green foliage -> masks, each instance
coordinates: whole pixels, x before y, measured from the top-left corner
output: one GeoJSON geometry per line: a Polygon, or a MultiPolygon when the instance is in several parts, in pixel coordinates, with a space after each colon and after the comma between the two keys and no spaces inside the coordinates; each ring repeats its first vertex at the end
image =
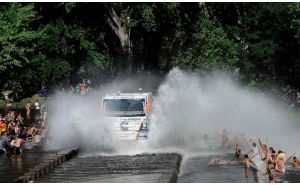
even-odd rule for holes
{"type": "Polygon", "coordinates": [[[283,93],[282,97],[285,102],[291,102],[289,101],[293,100],[294,97],[296,93],[296,89],[294,88],[290,85],[285,85],[287,86],[281,87],[282,95],[283,93]]]}
{"type": "Polygon", "coordinates": [[[152,7],[150,6],[144,5],[141,14],[144,24],[145,27],[147,31],[155,31],[156,29],[156,25],[155,16],[153,11],[154,11],[152,7]]]}
{"type": "MultiPolygon", "coordinates": [[[[2,4],[0,14],[0,89],[11,89],[23,96],[30,95],[45,85],[49,87],[63,81],[77,80],[86,76],[101,75],[105,78],[126,69],[120,69],[116,66],[129,66],[136,68],[150,70],[156,69],[167,70],[175,66],[190,70],[209,71],[214,70],[239,71],[238,78],[248,83],[250,88],[260,89],[264,86],[272,88],[266,81],[274,79],[288,83],[299,84],[300,64],[299,48],[300,30],[300,3],[182,3],[178,2],[158,3],[8,3],[2,4]],[[113,6],[125,32],[130,30],[131,57],[126,56],[116,34],[109,26],[107,20],[109,16],[108,5],[113,6]]],[[[290,92],[286,89],[280,89],[284,92],[290,92]]]]}
{"type": "Polygon", "coordinates": [[[72,9],[76,6],[76,3],[74,2],[68,2],[66,3],[65,4],[65,8],[67,13],[70,13],[72,9]]]}
{"type": "Polygon", "coordinates": [[[175,65],[179,66],[183,68],[195,70],[202,70],[206,71],[214,69],[230,70],[231,68],[233,69],[238,61],[238,49],[237,45],[229,39],[223,29],[217,24],[216,20],[210,17],[206,11],[205,11],[200,14],[198,22],[196,24],[196,30],[193,36],[194,39],[193,48],[190,47],[183,51],[179,53],[175,59],[175,65]]]}
{"type": "MultiPolygon", "coordinates": [[[[48,87],[64,79],[68,78],[71,71],[83,65],[83,61],[87,60],[91,61],[102,70],[107,68],[111,65],[108,61],[108,53],[106,53],[102,44],[100,49],[95,42],[103,42],[104,37],[102,33],[97,34],[91,36],[89,29],[83,27],[77,23],[66,24],[65,20],[59,19],[52,21],[45,25],[39,23],[39,16],[35,9],[33,4],[8,3],[0,13],[0,45],[1,49],[0,54],[0,74],[2,74],[0,89],[10,89],[24,93],[32,93],[44,85],[48,87]]],[[[68,14],[75,5],[75,4],[66,3],[66,7],[68,14]]]]}
{"type": "Polygon", "coordinates": [[[44,61],[43,62],[42,64],[38,66],[39,75],[38,75],[41,81],[42,81],[46,84],[51,84],[55,83],[57,79],[63,79],[67,76],[70,71],[70,66],[68,61],[51,59],[50,61],[49,59],[44,61]]]}
{"type": "MultiPolygon", "coordinates": [[[[107,61],[108,57],[107,53],[104,53],[99,50],[95,42],[92,41],[89,37],[88,30],[84,28],[77,24],[68,25],[62,20],[60,19],[54,23],[48,24],[45,28],[45,32],[49,36],[42,40],[41,41],[42,47],[46,50],[48,50],[49,54],[53,55],[54,54],[61,57],[61,60],[65,60],[68,59],[74,55],[78,56],[82,59],[88,58],[92,61],[98,66],[102,69],[106,69],[110,65],[107,61]]],[[[103,42],[103,36],[99,35],[98,39],[103,42]]]]}
{"type": "Polygon", "coordinates": [[[36,39],[39,39],[43,34],[43,32],[39,30],[32,30],[29,25],[39,17],[35,13],[33,4],[30,4],[23,6],[21,4],[11,3],[4,8],[0,11],[0,72],[9,69],[16,67],[21,67],[25,64],[28,64],[34,56],[34,51],[36,47],[36,39]]]}
{"type": "Polygon", "coordinates": [[[300,38],[300,4],[298,3],[290,3],[289,5],[288,3],[289,13],[289,14],[292,18],[291,22],[291,26],[290,26],[293,31],[294,29],[295,33],[296,31],[295,38],[297,38],[299,43],[300,38]]]}

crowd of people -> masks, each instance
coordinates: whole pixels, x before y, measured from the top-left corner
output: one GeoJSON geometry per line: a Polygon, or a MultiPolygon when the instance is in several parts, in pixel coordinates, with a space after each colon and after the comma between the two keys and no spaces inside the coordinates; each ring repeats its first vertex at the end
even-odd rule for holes
{"type": "Polygon", "coordinates": [[[6,109],[5,113],[0,115],[0,154],[13,155],[21,155],[24,149],[29,149],[36,145],[40,145],[49,142],[49,135],[46,128],[46,117],[47,119],[46,104],[44,103],[41,105],[37,99],[33,105],[29,102],[25,106],[26,111],[25,115],[20,112],[18,112],[11,107],[10,109],[6,109]]]}
{"type": "Polygon", "coordinates": [[[280,180],[276,179],[276,175],[285,174],[286,172],[286,164],[290,164],[293,169],[297,169],[300,168],[300,162],[294,154],[288,157],[286,153],[282,150],[278,150],[276,154],[276,152],[273,147],[269,147],[259,139],[257,140],[259,141],[252,141],[252,143],[249,151],[245,150],[244,153],[237,143],[234,148],[235,151],[233,155],[237,158],[241,158],[243,155],[243,161],[245,169],[245,174],[246,178],[248,176],[248,172],[251,165],[252,163],[252,167],[261,172],[268,177],[269,181],[272,182],[280,182],[278,181],[280,180]],[[259,167],[258,167],[256,163],[260,163],[263,165],[259,167]],[[289,163],[288,163],[291,159],[293,160],[289,163]],[[256,158],[256,160],[253,159],[256,158]]]}
{"type": "Polygon", "coordinates": [[[83,79],[82,82],[76,83],[78,84],[72,85],[71,84],[67,87],[69,88],[61,87],[63,88],[56,87],[55,90],[57,92],[66,92],[71,94],[82,95],[86,95],[94,91],[94,89],[92,87],[90,80],[87,80],[87,81],[83,79]]]}
{"type": "MultiPolygon", "coordinates": [[[[46,104],[44,103],[41,104],[37,99],[34,103],[28,102],[24,108],[26,112],[15,110],[12,103],[9,97],[9,93],[3,93],[4,107],[5,112],[2,115],[0,112],[0,154],[13,155],[13,154],[20,155],[24,149],[29,149],[36,145],[47,144],[50,140],[50,136],[48,131],[46,127],[46,116],[47,118],[46,104]]],[[[67,92],[72,94],[83,95],[93,92],[90,80],[84,80],[83,78],[82,82],[75,84],[75,86],[69,85],[68,89],[62,88],[54,88],[59,92],[67,92]]]]}
{"type": "MultiPolygon", "coordinates": [[[[257,141],[252,139],[248,140],[245,138],[243,134],[230,134],[224,128],[218,135],[219,140],[221,148],[227,149],[231,148],[234,149],[234,157],[242,160],[235,161],[231,161],[220,159],[213,159],[207,164],[211,166],[225,165],[238,162],[242,163],[245,170],[245,177],[248,177],[250,169],[251,167],[253,171],[259,172],[266,177],[272,183],[276,182],[280,182],[284,179],[280,178],[287,173],[287,165],[289,165],[291,170],[300,169],[300,162],[295,155],[287,156],[286,152],[282,150],[275,151],[274,147],[268,145],[262,142],[260,138],[257,141]]],[[[203,138],[207,139],[207,136],[203,138]]]]}

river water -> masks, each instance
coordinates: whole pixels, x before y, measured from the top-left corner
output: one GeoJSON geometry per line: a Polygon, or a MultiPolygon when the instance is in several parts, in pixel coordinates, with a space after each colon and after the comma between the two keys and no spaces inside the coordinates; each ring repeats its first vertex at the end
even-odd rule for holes
{"type": "Polygon", "coordinates": [[[33,149],[29,150],[25,150],[22,156],[18,156],[14,155],[10,157],[6,157],[5,155],[1,155],[0,158],[0,183],[8,182],[12,182],[17,178],[25,173],[39,163],[48,158],[52,155],[56,153],[58,151],[46,151],[39,147],[34,147],[33,149]]]}
{"type": "Polygon", "coordinates": [[[227,154],[223,155],[219,154],[211,154],[205,155],[201,154],[190,157],[186,157],[188,158],[183,161],[181,168],[181,172],[179,177],[178,182],[185,183],[195,182],[200,183],[253,183],[257,182],[257,177],[256,173],[249,173],[249,177],[245,177],[245,173],[243,165],[240,161],[233,157],[233,154],[227,154]],[[230,163],[225,165],[221,165],[211,166],[207,164],[214,159],[220,159],[230,161],[230,163]]]}
{"type": "MultiPolygon", "coordinates": [[[[167,182],[175,168],[176,161],[178,157],[174,154],[144,154],[129,156],[130,155],[120,156],[109,156],[78,154],[78,156],[66,162],[62,165],[57,167],[54,171],[39,180],[38,182],[167,182]]],[[[191,156],[184,156],[181,164],[178,182],[183,183],[236,183],[245,183],[264,182],[261,178],[257,177],[256,173],[251,172],[248,177],[245,177],[244,169],[242,163],[238,160],[234,158],[232,153],[222,154],[200,154],[202,153],[191,156]],[[208,163],[213,159],[221,159],[231,161],[228,165],[209,166],[208,163]]],[[[12,182],[18,177],[22,175],[35,165],[56,153],[58,151],[45,151],[40,148],[34,148],[34,149],[26,151],[22,157],[18,156],[14,156],[9,158],[5,156],[0,156],[0,182],[12,182]]],[[[286,175],[279,178],[285,182],[300,182],[300,170],[293,170],[288,167],[286,175]]]]}

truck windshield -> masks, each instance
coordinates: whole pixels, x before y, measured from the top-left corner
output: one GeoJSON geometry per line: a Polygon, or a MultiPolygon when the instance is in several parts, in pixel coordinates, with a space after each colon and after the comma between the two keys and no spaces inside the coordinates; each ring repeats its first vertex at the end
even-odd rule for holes
{"type": "Polygon", "coordinates": [[[103,99],[104,109],[106,113],[116,112],[131,113],[135,112],[140,114],[144,112],[144,108],[145,100],[143,99],[103,99]]]}

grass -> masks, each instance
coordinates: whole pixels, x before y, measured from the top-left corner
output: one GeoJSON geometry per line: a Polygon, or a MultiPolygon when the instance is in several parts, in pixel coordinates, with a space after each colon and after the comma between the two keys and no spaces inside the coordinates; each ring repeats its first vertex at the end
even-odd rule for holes
{"type": "MultiPolygon", "coordinates": [[[[26,98],[22,99],[18,102],[13,102],[12,105],[13,103],[13,108],[18,109],[24,109],[26,105],[27,102],[31,102],[32,105],[34,105],[35,101],[38,100],[40,104],[44,103],[46,101],[47,97],[43,97],[38,95],[39,94],[36,94],[31,97],[26,98]]],[[[5,104],[4,100],[0,100],[0,107],[2,107],[3,108],[5,104]]]]}

